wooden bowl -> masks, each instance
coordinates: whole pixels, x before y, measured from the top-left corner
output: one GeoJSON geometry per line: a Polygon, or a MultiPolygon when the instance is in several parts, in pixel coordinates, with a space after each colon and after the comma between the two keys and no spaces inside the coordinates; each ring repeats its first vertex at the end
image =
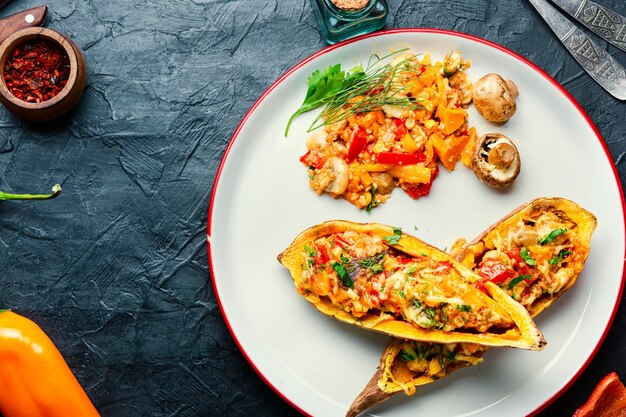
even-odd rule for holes
{"type": "Polygon", "coordinates": [[[68,37],[51,29],[38,27],[32,27],[17,31],[0,44],[0,102],[9,110],[18,116],[27,120],[36,121],[48,121],[59,117],[71,110],[80,99],[86,83],[86,66],[83,56],[79,49],[68,37]],[[70,72],[66,85],[57,95],[46,101],[39,103],[30,103],[17,98],[7,88],[4,77],[4,72],[6,61],[13,50],[23,43],[34,39],[48,40],[60,46],[68,54],[70,65],[70,72]]]}

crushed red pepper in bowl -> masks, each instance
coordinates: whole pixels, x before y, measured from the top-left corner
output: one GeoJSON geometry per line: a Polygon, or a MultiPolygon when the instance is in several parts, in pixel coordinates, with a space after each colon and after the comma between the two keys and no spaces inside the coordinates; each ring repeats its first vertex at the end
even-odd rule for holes
{"type": "Polygon", "coordinates": [[[4,74],[4,81],[10,92],[18,99],[32,103],[41,103],[54,97],[64,88],[68,80],[70,71],[70,64],[68,55],[59,45],[45,39],[37,39],[27,41],[17,46],[11,53],[5,63],[4,74]]]}

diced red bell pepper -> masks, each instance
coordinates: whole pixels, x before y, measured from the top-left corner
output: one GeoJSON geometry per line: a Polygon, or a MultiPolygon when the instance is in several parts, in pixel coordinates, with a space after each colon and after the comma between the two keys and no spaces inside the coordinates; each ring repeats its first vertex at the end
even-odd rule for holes
{"type": "Polygon", "coordinates": [[[516,272],[506,267],[502,264],[498,263],[492,266],[486,266],[484,265],[479,268],[478,274],[484,278],[475,284],[479,290],[484,291],[484,284],[488,281],[498,284],[505,282],[513,277],[518,276],[516,272]]]}
{"type": "Polygon", "coordinates": [[[312,152],[310,149],[307,153],[300,157],[300,161],[305,165],[309,167],[313,167],[316,169],[321,169],[326,161],[322,157],[318,151],[312,152]]]}
{"type": "Polygon", "coordinates": [[[393,119],[395,127],[393,131],[393,132],[395,136],[396,140],[401,138],[406,134],[408,133],[407,129],[405,125],[405,119],[395,118],[393,119]]]}
{"type": "Polygon", "coordinates": [[[319,266],[322,265],[327,264],[330,259],[330,256],[326,247],[322,245],[316,245],[318,255],[315,258],[315,266],[319,266]]]}
{"type": "Polygon", "coordinates": [[[405,153],[387,152],[383,152],[378,154],[378,163],[382,164],[405,165],[413,165],[421,162],[425,162],[427,158],[424,153],[417,153],[409,154],[405,153]]]}
{"type": "Polygon", "coordinates": [[[335,238],[335,243],[342,248],[345,249],[345,248],[350,246],[350,244],[345,240],[338,235],[336,235],[335,238]]]}
{"type": "MultiPolygon", "coordinates": [[[[507,254],[511,260],[513,268],[521,275],[527,275],[531,273],[531,271],[529,267],[522,258],[520,254],[522,248],[515,248],[507,252],[507,254]]],[[[536,279],[536,277],[532,280],[536,279]]]]}
{"type": "Polygon", "coordinates": [[[422,196],[428,196],[431,190],[434,181],[439,171],[438,167],[435,167],[431,174],[430,182],[426,184],[420,184],[413,186],[402,186],[403,190],[413,199],[417,199],[422,196]]]}
{"type": "Polygon", "coordinates": [[[367,142],[367,133],[363,128],[359,127],[354,133],[345,158],[346,162],[350,162],[357,158],[361,151],[366,148],[367,142]]]}

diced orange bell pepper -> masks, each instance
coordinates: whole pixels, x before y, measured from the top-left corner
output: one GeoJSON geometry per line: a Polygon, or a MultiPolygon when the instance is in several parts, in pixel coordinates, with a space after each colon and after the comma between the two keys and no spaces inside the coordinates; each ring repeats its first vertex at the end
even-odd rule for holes
{"type": "Polygon", "coordinates": [[[475,149],[477,136],[475,127],[469,128],[469,137],[467,143],[461,152],[461,161],[465,166],[470,167],[471,165],[471,160],[475,149]]]}
{"type": "Polygon", "coordinates": [[[401,139],[401,143],[404,150],[408,153],[413,153],[417,152],[418,148],[417,144],[411,135],[408,132],[402,136],[401,139]]]}
{"type": "Polygon", "coordinates": [[[444,107],[440,105],[437,111],[436,116],[440,121],[444,123],[444,133],[448,135],[452,134],[454,132],[460,128],[466,123],[467,119],[467,112],[462,108],[452,108],[444,107]]]}
{"type": "Polygon", "coordinates": [[[435,133],[429,137],[436,153],[444,166],[450,171],[454,170],[456,163],[459,159],[462,151],[468,141],[469,137],[465,135],[459,136],[453,136],[451,135],[444,139],[439,133],[435,133]]]}
{"type": "Polygon", "coordinates": [[[392,176],[405,181],[412,184],[417,184],[428,183],[431,178],[431,174],[432,170],[430,168],[419,165],[397,165],[390,169],[387,173],[392,176]]]}

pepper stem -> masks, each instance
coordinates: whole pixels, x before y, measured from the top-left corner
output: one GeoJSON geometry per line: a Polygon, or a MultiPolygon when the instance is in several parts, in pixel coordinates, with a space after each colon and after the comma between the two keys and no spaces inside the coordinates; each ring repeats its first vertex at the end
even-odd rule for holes
{"type": "Polygon", "coordinates": [[[61,192],[61,187],[59,184],[55,184],[52,188],[52,194],[13,194],[7,193],[0,191],[0,201],[7,200],[45,200],[54,198],[58,196],[61,192]]]}

